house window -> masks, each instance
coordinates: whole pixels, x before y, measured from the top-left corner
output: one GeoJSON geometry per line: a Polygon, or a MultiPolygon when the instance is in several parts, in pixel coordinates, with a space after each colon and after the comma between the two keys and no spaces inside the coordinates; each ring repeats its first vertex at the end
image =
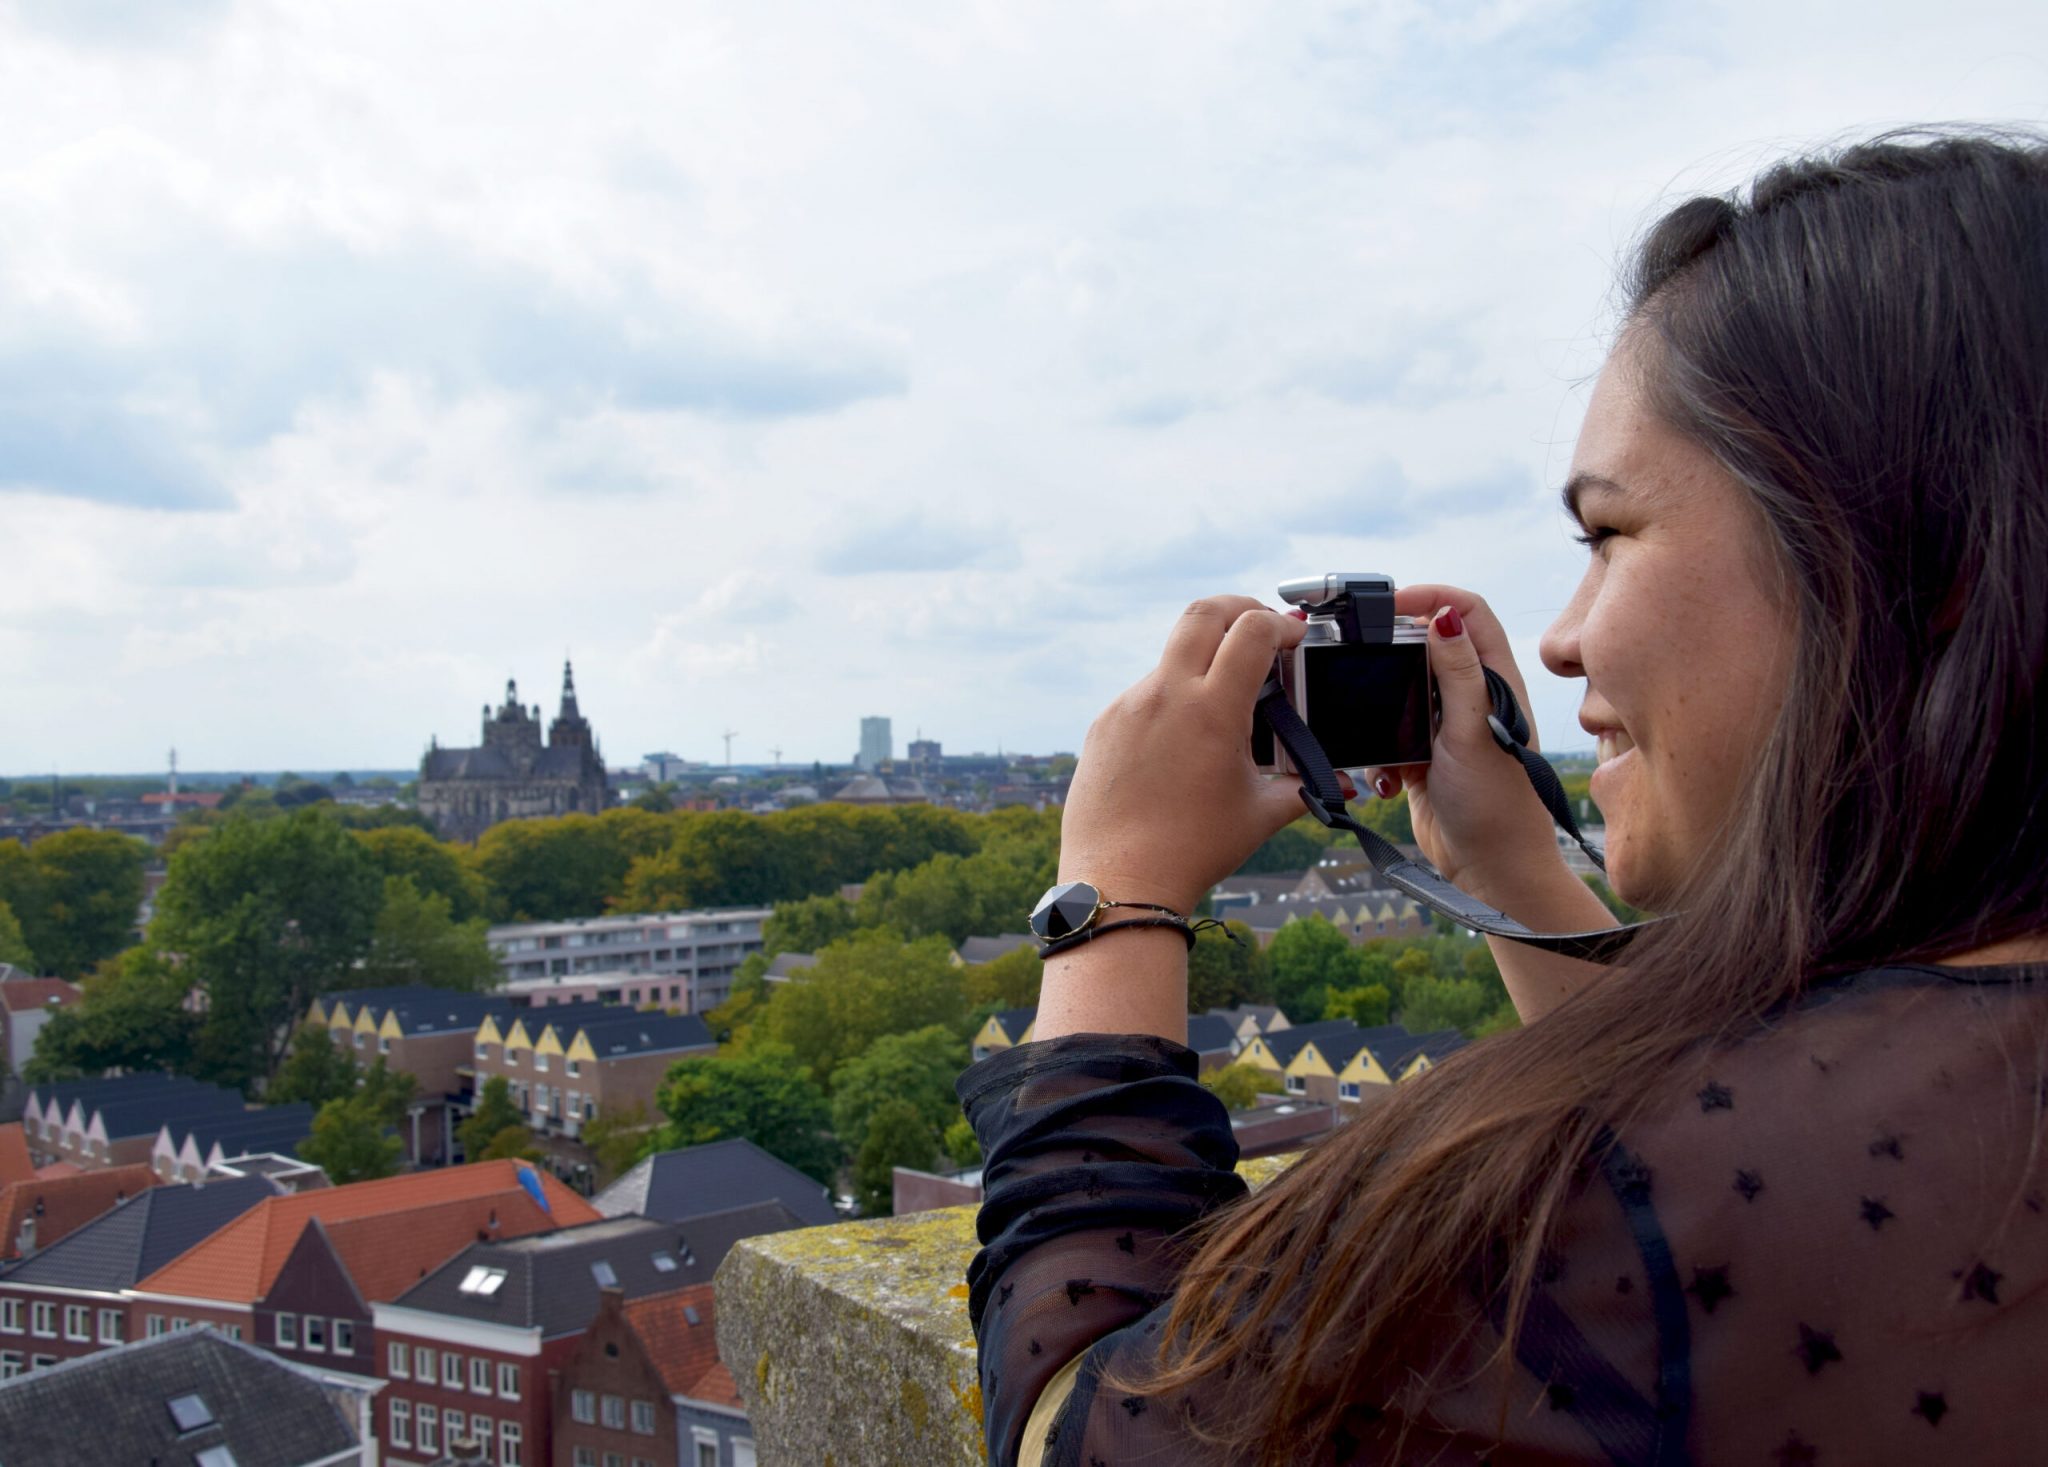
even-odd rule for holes
{"type": "Polygon", "coordinates": [[[586,1446],[576,1446],[574,1450],[574,1467],[597,1467],[597,1461],[594,1449],[586,1446]]]}
{"type": "Polygon", "coordinates": [[[1286,1075],[1285,1080],[1285,1089],[1290,1094],[1304,1094],[1306,1089],[1305,1077],[1297,1075],[1286,1075]]]}
{"type": "Polygon", "coordinates": [[[379,1041],[379,1053],[387,1055],[391,1052],[391,1040],[387,1037],[382,1037],[379,1041]]]}
{"type": "Polygon", "coordinates": [[[23,1353],[18,1351],[0,1351],[0,1380],[10,1380],[24,1373],[25,1368],[23,1353]]]}
{"type": "Polygon", "coordinates": [[[338,1354],[354,1354],[353,1333],[353,1321],[338,1318],[332,1321],[333,1349],[338,1354]]]}
{"type": "Polygon", "coordinates": [[[593,1424],[597,1420],[595,1398],[592,1392],[581,1389],[572,1391],[572,1416],[575,1421],[586,1424],[593,1424]]]}
{"type": "Polygon", "coordinates": [[[398,1447],[410,1447],[411,1440],[412,1403],[404,1398],[395,1398],[391,1401],[389,1427],[391,1445],[398,1447]]]}
{"type": "Polygon", "coordinates": [[[100,1309],[98,1319],[98,1339],[101,1344],[121,1344],[125,1337],[125,1313],[118,1309],[100,1309]]]}
{"type": "Polygon", "coordinates": [[[718,1440],[715,1434],[704,1428],[698,1427],[693,1429],[694,1444],[692,1461],[693,1467],[719,1467],[719,1455],[718,1440]]]}
{"type": "Polygon", "coordinates": [[[655,1431],[655,1422],[654,1407],[652,1401],[636,1400],[631,1403],[631,1423],[633,1432],[644,1435],[653,1435],[655,1431]]]}
{"type": "Polygon", "coordinates": [[[392,1379],[409,1379],[409,1347],[406,1343],[393,1341],[388,1345],[387,1370],[392,1379]]]}
{"type": "Polygon", "coordinates": [[[187,1332],[193,1327],[192,1321],[185,1318],[174,1318],[171,1323],[172,1334],[187,1332]]]}
{"type": "Polygon", "coordinates": [[[487,1061],[489,1058],[489,1046],[486,1044],[478,1044],[475,1049],[475,1055],[478,1061],[487,1061]]]}
{"type": "Polygon", "coordinates": [[[281,1312],[275,1316],[274,1335],[276,1345],[281,1348],[297,1348],[299,1343],[298,1319],[295,1313],[281,1312]]]}
{"type": "Polygon", "coordinates": [[[469,1437],[465,1412],[450,1409],[443,1412],[443,1426],[449,1452],[454,1454],[469,1437]]]}
{"type": "Polygon", "coordinates": [[[441,1378],[444,1388],[459,1391],[463,1388],[462,1356],[448,1350],[441,1355],[441,1378]]]}
{"type": "Polygon", "coordinates": [[[238,1341],[243,1340],[243,1333],[242,1326],[238,1324],[231,1324],[226,1327],[227,1338],[238,1341]]]}
{"type": "Polygon", "coordinates": [[[523,1457],[523,1429],[520,1423],[507,1420],[499,1424],[500,1461],[503,1467],[522,1467],[523,1457]]]}
{"type": "Polygon", "coordinates": [[[501,1362],[497,1368],[498,1394],[502,1399],[517,1400],[520,1395],[518,1370],[516,1366],[501,1362]]]}
{"type": "Polygon", "coordinates": [[[23,1326],[22,1301],[14,1298],[0,1299],[0,1331],[17,1334],[22,1332],[23,1326]]]}
{"type": "Polygon", "coordinates": [[[417,1447],[424,1452],[439,1451],[439,1410],[433,1405],[422,1403],[417,1406],[417,1447]]]}
{"type": "Polygon", "coordinates": [[[32,1304],[32,1334],[41,1337],[54,1337],[56,1333],[55,1318],[55,1304],[45,1301],[37,1301],[32,1304]]]}
{"type": "Polygon", "coordinates": [[[149,1314],[146,1321],[146,1335],[150,1338],[158,1337],[166,1333],[165,1318],[159,1314],[149,1314]]]}
{"type": "Polygon", "coordinates": [[[603,1426],[613,1429],[624,1429],[626,1424],[625,1402],[622,1397],[609,1394],[604,1394],[601,1401],[601,1418],[603,1426]]]}
{"type": "Polygon", "coordinates": [[[751,1439],[737,1438],[733,1440],[733,1467],[756,1467],[756,1459],[754,1443],[751,1439]]]}
{"type": "Polygon", "coordinates": [[[469,1362],[470,1388],[475,1393],[488,1395],[490,1391],[491,1362],[482,1357],[471,1357],[469,1362]]]}
{"type": "Polygon", "coordinates": [[[609,1451],[604,1454],[604,1467],[625,1467],[625,1460],[623,1454],[609,1451]]]}
{"type": "Polygon", "coordinates": [[[325,1352],[327,1338],[326,1321],[323,1317],[307,1316],[304,1321],[303,1336],[304,1349],[325,1352]]]}
{"type": "Polygon", "coordinates": [[[580,1077],[581,1073],[580,1062],[574,1059],[567,1059],[565,1063],[566,1074],[572,1078],[580,1077]]]}
{"type": "Polygon", "coordinates": [[[57,1358],[51,1354],[40,1353],[33,1355],[31,1363],[33,1368],[40,1369],[52,1367],[57,1363],[57,1358]]]}
{"type": "Polygon", "coordinates": [[[544,1052],[536,1051],[534,1055],[534,1067],[537,1072],[544,1073],[550,1071],[549,1056],[544,1052]]]}
{"type": "Polygon", "coordinates": [[[414,1350],[414,1359],[413,1366],[416,1378],[430,1386],[436,1378],[436,1352],[432,1347],[416,1346],[414,1350]]]}
{"type": "Polygon", "coordinates": [[[90,1308],[79,1305],[66,1305],[64,1315],[64,1333],[67,1340],[79,1342],[90,1342],[90,1308]]]}

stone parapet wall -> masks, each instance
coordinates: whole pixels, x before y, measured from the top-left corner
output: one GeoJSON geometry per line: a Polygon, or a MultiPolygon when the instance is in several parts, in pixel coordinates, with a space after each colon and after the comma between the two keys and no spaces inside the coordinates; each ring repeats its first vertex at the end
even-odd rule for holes
{"type": "MultiPolygon", "coordinates": [[[[966,1268],[977,1248],[974,1207],[955,1207],[903,1217],[860,1221],[753,1237],[736,1245],[716,1274],[718,1347],[746,1402],[761,1467],[971,1467],[986,1462],[975,1344],[967,1313],[966,1268]]],[[[1254,1187],[1278,1174],[1291,1156],[1246,1162],[1238,1169],[1254,1187]]]]}

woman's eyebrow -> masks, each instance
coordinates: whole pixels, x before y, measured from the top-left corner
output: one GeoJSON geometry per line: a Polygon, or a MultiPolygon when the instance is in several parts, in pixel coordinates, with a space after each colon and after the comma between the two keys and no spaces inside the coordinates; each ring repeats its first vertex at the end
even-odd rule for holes
{"type": "Polygon", "coordinates": [[[1585,472],[1572,474],[1560,492],[1563,508],[1574,520],[1583,523],[1583,516],[1580,509],[1580,500],[1585,493],[1591,491],[1625,495],[1626,491],[1616,482],[1603,476],[1585,472]]]}

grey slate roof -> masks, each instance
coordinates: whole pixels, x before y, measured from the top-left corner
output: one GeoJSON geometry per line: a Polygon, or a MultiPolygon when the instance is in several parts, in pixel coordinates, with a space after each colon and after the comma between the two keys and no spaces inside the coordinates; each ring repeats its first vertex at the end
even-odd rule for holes
{"type": "Polygon", "coordinates": [[[472,1243],[394,1301],[405,1308],[523,1328],[538,1327],[544,1340],[586,1329],[597,1310],[601,1288],[616,1285],[629,1300],[709,1281],[715,1267],[695,1252],[686,1226],[639,1217],[612,1217],[601,1221],[507,1241],[472,1243]],[[505,1270],[503,1284],[488,1293],[462,1291],[461,1284],[479,1266],[505,1270]]]}
{"type": "Polygon", "coordinates": [[[1291,1061],[1308,1042],[1316,1041],[1318,1050],[1335,1063],[1342,1064],[1333,1058],[1336,1051],[1343,1050],[1345,1059],[1356,1053],[1358,1040],[1368,1033],[1350,1019],[1338,1019],[1293,1026],[1288,1029],[1261,1036],[1262,1041],[1283,1066],[1291,1061]]]}
{"type": "Polygon", "coordinates": [[[1274,1019],[1285,1017],[1277,1005],[1256,1005],[1246,1004],[1231,1008],[1213,1009],[1208,1012],[1224,1019],[1236,1030],[1247,1017],[1255,1019],[1259,1030],[1262,1034],[1273,1025],[1274,1019]]]}
{"type": "Polygon", "coordinates": [[[1224,1018],[1211,1014],[1189,1016],[1187,1046],[1200,1054],[1219,1052],[1231,1053],[1235,1034],[1234,1027],[1224,1018]]]}
{"type": "Polygon", "coordinates": [[[380,1024],[387,1014],[395,1014],[402,1035],[457,1032],[478,1027],[486,1014],[502,1015],[511,1011],[511,1002],[502,996],[437,988],[426,984],[337,991],[322,996],[330,1006],[337,1001],[345,1002],[352,1015],[366,1005],[380,1024]]]}
{"type": "Polygon", "coordinates": [[[959,945],[958,953],[964,963],[971,964],[987,963],[1021,947],[1036,947],[1038,940],[1030,934],[1013,934],[994,936],[969,936],[959,945]]]}
{"type": "Polygon", "coordinates": [[[237,1090],[208,1087],[191,1091],[172,1091],[102,1100],[95,1106],[86,1106],[88,1124],[97,1116],[110,1143],[134,1136],[155,1136],[166,1123],[194,1122],[203,1117],[223,1117],[247,1114],[245,1097],[237,1090]]]}
{"type": "Polygon", "coordinates": [[[692,1048],[711,1048],[715,1041],[704,1021],[696,1015],[672,1015],[636,1012],[628,1008],[620,1010],[618,1018],[599,1021],[585,1021],[577,1026],[600,1061],[625,1055],[655,1053],[692,1048]]]}
{"type": "Polygon", "coordinates": [[[63,1102],[67,1111],[72,1101],[81,1101],[88,1111],[98,1102],[111,1098],[200,1088],[202,1083],[186,1077],[157,1072],[143,1072],[117,1077],[103,1077],[30,1086],[28,1097],[40,1101],[46,1110],[53,1098],[63,1102]]]}
{"type": "Polygon", "coordinates": [[[112,1464],[159,1464],[163,1467],[187,1467],[207,1448],[226,1447],[238,1467],[295,1467],[333,1457],[359,1445],[350,1404],[359,1393],[329,1385],[263,1351],[202,1328],[139,1341],[34,1372],[0,1384],[0,1462],[12,1467],[108,1467],[112,1464]],[[181,1433],[171,1415],[170,1401],[196,1395],[211,1423],[181,1433]]]}
{"type": "Polygon", "coordinates": [[[1036,1006],[1032,1007],[998,1010],[991,1017],[997,1020],[1003,1030],[1011,1039],[1013,1043],[1017,1042],[1035,1020],[1036,1006]]]}
{"type": "Polygon", "coordinates": [[[608,1217],[636,1215],[682,1222],[764,1201],[779,1201],[804,1227],[840,1221],[823,1185],[744,1138],[731,1138],[658,1154],[640,1162],[593,1198],[593,1206],[608,1217]]]}
{"type": "Polygon", "coordinates": [[[202,1159],[215,1142],[222,1143],[226,1155],[241,1151],[291,1151],[310,1135],[314,1110],[309,1102],[296,1102],[257,1110],[169,1122],[173,1141],[181,1148],[188,1137],[194,1140],[202,1159]]]}
{"type": "Polygon", "coordinates": [[[211,1182],[204,1185],[167,1185],[150,1188],[9,1269],[4,1276],[8,1283],[111,1292],[130,1287],[279,1190],[266,1179],[252,1177],[211,1182]]]}

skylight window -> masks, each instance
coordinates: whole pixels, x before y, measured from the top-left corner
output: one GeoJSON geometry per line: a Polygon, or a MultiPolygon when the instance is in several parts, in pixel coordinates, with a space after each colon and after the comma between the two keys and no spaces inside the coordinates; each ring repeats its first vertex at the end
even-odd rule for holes
{"type": "Polygon", "coordinates": [[[198,1431],[214,1424],[215,1420],[213,1413],[198,1394],[187,1394],[170,1399],[166,1405],[180,1434],[198,1431]]]}
{"type": "Polygon", "coordinates": [[[673,1256],[665,1252],[656,1252],[650,1256],[654,1267],[659,1272],[665,1273],[677,1271],[678,1264],[673,1256]]]}
{"type": "Polygon", "coordinates": [[[229,1446],[223,1444],[206,1448],[195,1454],[194,1462],[196,1467],[240,1467],[229,1446]]]}
{"type": "Polygon", "coordinates": [[[615,1271],[607,1260],[600,1259],[590,1263],[590,1270],[597,1283],[602,1287],[616,1287],[620,1284],[615,1271]]]}
{"type": "Polygon", "coordinates": [[[461,1294],[488,1297],[496,1293],[502,1285],[508,1272],[503,1268],[477,1264],[470,1269],[458,1287],[461,1294]]]}

